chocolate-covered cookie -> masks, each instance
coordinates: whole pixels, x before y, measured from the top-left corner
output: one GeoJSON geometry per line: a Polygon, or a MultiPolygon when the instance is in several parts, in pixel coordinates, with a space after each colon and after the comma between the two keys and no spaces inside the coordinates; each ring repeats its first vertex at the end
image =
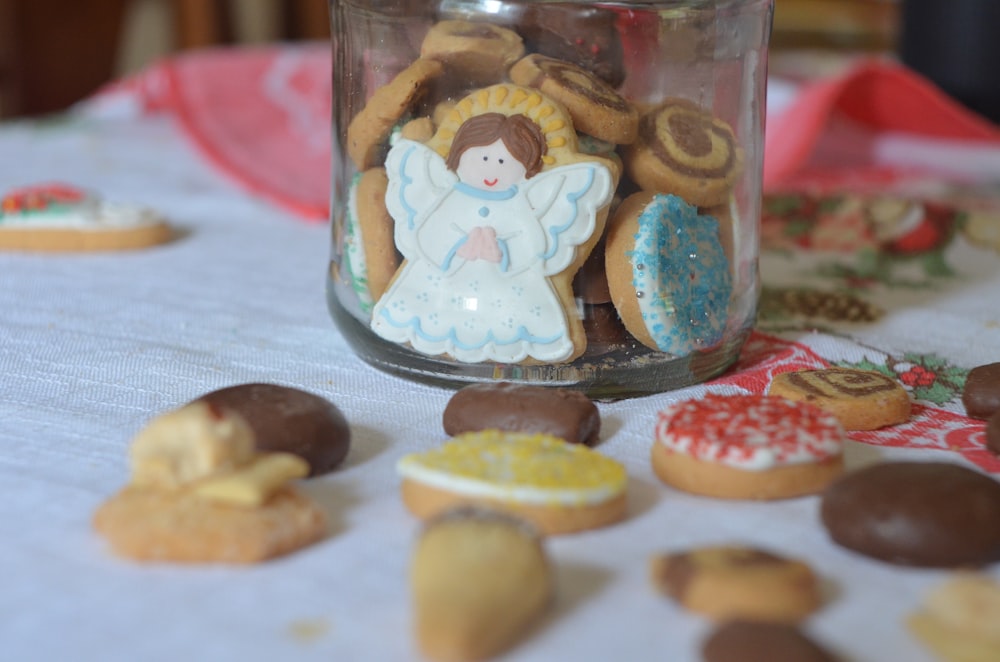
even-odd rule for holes
{"type": "Polygon", "coordinates": [[[319,396],[302,390],[270,383],[249,383],[224,388],[201,396],[197,401],[204,401],[214,406],[235,412],[244,418],[254,432],[256,449],[262,451],[279,451],[298,455],[310,464],[310,476],[329,472],[341,463],[348,453],[350,442],[350,430],[344,416],[334,404],[319,396]]]}
{"type": "Polygon", "coordinates": [[[624,79],[623,49],[616,25],[617,13],[605,8],[593,7],[585,9],[581,7],[546,3],[526,3],[524,12],[513,28],[521,34],[527,51],[570,62],[590,71],[613,87],[620,85],[624,79]]]}
{"type": "Polygon", "coordinates": [[[596,444],[600,430],[600,415],[594,403],[582,393],[571,390],[500,382],[470,385],[455,393],[445,408],[443,422],[445,431],[452,436],[467,432],[495,429],[511,432],[539,433],[552,435],[572,443],[596,444]]]}
{"type": "Polygon", "coordinates": [[[790,625],[760,622],[732,621],[721,626],[713,632],[703,644],[702,652],[705,662],[835,662],[835,657],[803,634],[798,628],[790,625]]]}
{"type": "Polygon", "coordinates": [[[979,566],[1000,560],[1000,483],[985,475],[959,465],[939,462],[900,462],[875,465],[850,474],[832,485],[823,495],[821,507],[822,522],[835,542],[858,553],[895,564],[931,567],[979,566]]]}
{"type": "Polygon", "coordinates": [[[975,418],[987,419],[995,413],[1000,412],[1000,362],[975,367],[968,373],[962,395],[962,401],[968,415],[975,418]]]}

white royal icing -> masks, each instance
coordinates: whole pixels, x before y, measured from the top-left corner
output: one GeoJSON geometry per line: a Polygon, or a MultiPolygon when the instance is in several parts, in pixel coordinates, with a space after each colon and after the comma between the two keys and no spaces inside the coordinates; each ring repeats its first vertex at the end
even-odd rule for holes
{"type": "Polygon", "coordinates": [[[497,185],[498,190],[484,190],[459,178],[436,152],[417,142],[401,139],[391,148],[386,163],[389,185],[385,203],[395,222],[395,244],[406,260],[400,272],[373,308],[372,329],[386,340],[409,344],[417,351],[431,355],[448,354],[462,362],[492,361],[514,363],[530,357],[542,361],[561,361],[574,352],[565,310],[548,278],[565,270],[573,262],[577,246],[587,241],[596,229],[596,211],[608,203],[614,190],[608,167],[591,161],[556,167],[529,178],[501,182],[496,175],[475,173],[480,179],[497,185]]]}
{"type": "Polygon", "coordinates": [[[57,204],[42,210],[31,210],[0,213],[0,231],[6,228],[17,229],[69,229],[83,231],[104,231],[124,229],[155,225],[162,222],[161,218],[150,209],[126,204],[105,201],[93,196],[87,196],[83,201],[66,204],[57,204]]]}
{"type": "Polygon", "coordinates": [[[351,287],[358,299],[359,306],[363,312],[370,313],[374,302],[368,286],[367,265],[364,247],[364,239],[358,213],[357,196],[357,191],[361,176],[360,172],[354,176],[349,188],[345,220],[346,232],[344,251],[345,266],[351,287]]]}

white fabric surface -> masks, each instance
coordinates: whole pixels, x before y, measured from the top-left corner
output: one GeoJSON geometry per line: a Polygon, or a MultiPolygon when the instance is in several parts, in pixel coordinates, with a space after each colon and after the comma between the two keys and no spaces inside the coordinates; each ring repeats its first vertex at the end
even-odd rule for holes
{"type": "MultiPolygon", "coordinates": [[[[368,367],[354,357],[328,317],[323,289],[328,250],[328,228],[302,222],[250,196],[204,163],[167,118],[77,120],[0,125],[0,189],[57,179],[158,208],[187,233],[175,243],[139,252],[90,255],[0,254],[0,485],[0,569],[0,655],[7,660],[406,660],[419,658],[411,636],[406,574],[417,524],[399,500],[394,464],[401,455],[442,442],[441,414],[451,392],[400,380],[368,367]],[[140,565],[114,558],[89,526],[93,510],[127,481],[126,452],[130,439],[151,417],[215,388],[249,381],[274,381],[323,394],[339,405],[351,424],[354,444],[343,468],[304,485],[329,511],[333,531],[326,541],[285,558],[252,567],[140,565]]],[[[693,390],[600,405],[604,424],[600,451],[625,462],[631,476],[629,520],[607,529],[548,541],[559,590],[554,611],[530,638],[504,658],[518,661],[698,660],[698,647],[712,625],[654,593],[647,576],[648,558],[657,552],[725,541],[757,544],[810,561],[828,583],[830,603],[805,624],[810,633],[854,662],[932,659],[904,630],[903,619],[946,572],[896,567],[861,557],[831,544],[819,523],[817,497],[765,504],[724,502],[685,496],[658,483],[648,464],[654,413],[667,403],[693,390]]],[[[881,449],[851,444],[852,464],[879,456],[936,459],[941,452],[881,449]]]]}

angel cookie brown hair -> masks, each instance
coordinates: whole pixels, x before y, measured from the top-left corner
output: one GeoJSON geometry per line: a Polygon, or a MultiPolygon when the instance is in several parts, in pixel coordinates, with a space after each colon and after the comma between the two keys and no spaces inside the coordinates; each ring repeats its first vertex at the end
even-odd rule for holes
{"type": "Polygon", "coordinates": [[[463,123],[455,134],[446,162],[447,168],[455,172],[462,154],[469,148],[489,145],[500,139],[513,156],[526,167],[525,179],[530,178],[539,172],[543,166],[542,158],[547,148],[544,135],[536,123],[523,114],[518,114],[507,116],[501,113],[489,112],[469,118],[463,123]]]}

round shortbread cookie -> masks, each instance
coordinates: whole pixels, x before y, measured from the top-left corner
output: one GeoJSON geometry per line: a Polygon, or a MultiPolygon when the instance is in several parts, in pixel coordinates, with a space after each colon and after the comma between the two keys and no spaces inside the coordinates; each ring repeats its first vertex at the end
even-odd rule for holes
{"type": "Polygon", "coordinates": [[[934,588],[926,597],[921,608],[907,618],[906,624],[914,636],[944,660],[958,662],[992,662],[1000,658],[1000,583],[988,575],[967,571],[955,574],[942,584],[934,588]]]}
{"type": "Polygon", "coordinates": [[[483,505],[514,513],[533,523],[546,534],[568,533],[608,525],[625,518],[627,475],[622,464],[578,444],[570,444],[554,436],[486,430],[459,435],[436,449],[404,456],[396,466],[402,478],[402,496],[407,508],[418,517],[427,518],[457,505],[466,504],[483,505]]]}
{"type": "Polygon", "coordinates": [[[48,252],[103,251],[138,249],[166,242],[174,237],[173,229],[162,217],[150,209],[138,206],[107,201],[94,194],[75,187],[62,184],[42,184],[11,190],[0,199],[0,250],[18,250],[48,252]]]}
{"type": "Polygon", "coordinates": [[[774,376],[768,388],[768,394],[815,405],[835,416],[846,430],[871,430],[905,422],[910,418],[911,404],[908,394],[898,382],[879,372],[833,367],[824,369],[788,372],[774,376]]]}
{"type": "Polygon", "coordinates": [[[530,54],[519,60],[510,70],[510,78],[516,84],[541,90],[564,105],[570,114],[577,131],[611,143],[620,144],[629,144],[635,141],[638,133],[638,112],[626,99],[595,75],[573,64],[536,54],[530,54]]]}
{"type": "Polygon", "coordinates": [[[842,452],[845,435],[843,428],[833,416],[814,406],[765,395],[742,395],[724,396],[708,394],[704,398],[679,402],[659,413],[651,456],[652,465],[659,478],[669,485],[691,493],[721,498],[765,500],[787,498],[820,492],[843,472],[842,452]]]}
{"type": "Polygon", "coordinates": [[[650,348],[680,356],[710,348],[722,339],[726,327],[732,288],[731,270],[718,237],[718,224],[712,217],[699,215],[697,209],[675,196],[643,191],[629,196],[616,209],[605,240],[605,271],[611,298],[625,326],[635,338],[650,348]]]}
{"type": "Polygon", "coordinates": [[[638,139],[627,151],[624,159],[627,173],[642,189],[676,194],[695,206],[708,207],[724,203],[743,166],[743,153],[730,126],[690,101],[682,99],[669,99],[640,117],[638,139]]]}
{"type": "Polygon", "coordinates": [[[465,78],[470,85],[490,84],[502,80],[510,66],[524,54],[524,46],[520,35],[509,29],[492,24],[462,20],[444,20],[433,25],[425,36],[420,49],[421,58],[436,60],[445,64],[450,74],[458,78],[465,78]]]}
{"type": "Polygon", "coordinates": [[[404,115],[425,95],[430,84],[441,76],[445,67],[436,60],[420,58],[401,71],[387,84],[375,90],[364,107],[351,121],[347,129],[346,146],[349,155],[358,171],[362,171],[377,165],[380,151],[392,129],[404,115]]]}
{"type": "Polygon", "coordinates": [[[739,619],[794,623],[801,620],[820,607],[821,599],[818,579],[807,564],[760,549],[743,546],[714,546],[654,556],[650,564],[651,578],[655,587],[687,609],[718,620],[739,619]]]}

